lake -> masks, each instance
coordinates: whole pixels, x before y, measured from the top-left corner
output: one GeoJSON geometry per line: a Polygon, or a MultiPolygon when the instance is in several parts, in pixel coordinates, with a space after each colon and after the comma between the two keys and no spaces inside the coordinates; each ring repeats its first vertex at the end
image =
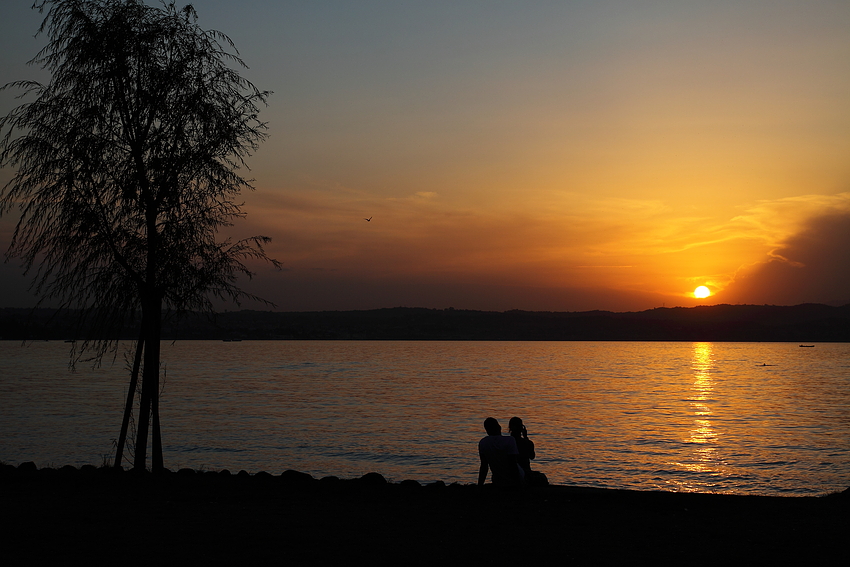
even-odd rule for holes
{"type": "MultiPolygon", "coordinates": [[[[286,469],[350,478],[375,470],[389,479],[475,483],[478,469],[477,445],[486,416],[497,417],[507,434],[507,420],[514,415],[522,417],[538,452],[532,468],[543,471],[553,483],[595,487],[750,494],[819,494],[850,487],[850,343],[827,343],[808,348],[786,343],[359,341],[181,341],[162,344],[164,385],[161,406],[166,467],[279,473],[286,469]]],[[[69,345],[59,342],[21,343],[0,340],[0,460],[12,464],[33,460],[39,467],[101,463],[113,457],[113,441],[118,435],[129,374],[124,361],[127,345],[98,369],[80,363],[74,373],[68,369],[69,345]]]]}

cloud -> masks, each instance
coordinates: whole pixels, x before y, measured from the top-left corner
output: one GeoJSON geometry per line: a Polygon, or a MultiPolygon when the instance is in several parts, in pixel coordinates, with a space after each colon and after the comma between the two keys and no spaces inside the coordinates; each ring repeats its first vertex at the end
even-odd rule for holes
{"type": "Polygon", "coordinates": [[[739,271],[730,285],[716,296],[717,301],[728,303],[748,303],[785,305],[805,303],[850,304],[850,213],[844,211],[810,218],[797,233],[785,239],[779,247],[770,252],[768,259],[739,271]]]}
{"type": "Polygon", "coordinates": [[[790,237],[804,229],[812,218],[837,214],[850,214],[850,191],[831,195],[817,194],[802,195],[773,200],[763,200],[745,210],[742,214],[735,217],[727,224],[726,230],[733,234],[758,239],[773,247],[779,246],[790,237]]]}
{"type": "MultiPolygon", "coordinates": [[[[404,307],[449,308],[503,311],[513,309],[536,311],[586,311],[598,309],[618,311],[631,311],[660,306],[668,299],[657,294],[625,291],[606,288],[526,286],[494,283],[483,276],[473,274],[464,280],[453,278],[447,279],[436,275],[369,278],[368,276],[352,277],[344,274],[294,273],[285,274],[264,273],[262,277],[245,283],[246,289],[262,297],[272,299],[280,311],[342,310],[404,307]]],[[[245,308],[255,307],[246,303],[245,308]]]]}
{"type": "MultiPolygon", "coordinates": [[[[791,236],[801,232],[807,218],[850,212],[850,192],[834,195],[807,195],[757,202],[741,209],[733,218],[684,211],[661,200],[582,195],[558,190],[528,194],[524,202],[498,199],[467,202],[451,194],[412,191],[389,196],[371,188],[317,182],[308,188],[252,194],[247,232],[273,236],[269,252],[292,270],[287,277],[268,275],[275,283],[266,291],[277,304],[287,303],[284,297],[301,297],[305,304],[319,305],[317,293],[325,296],[335,307],[371,305],[403,305],[544,309],[547,303],[554,309],[634,309],[693,302],[690,292],[698,285],[709,284],[715,291],[727,288],[737,273],[739,281],[756,271],[755,261],[801,262],[780,249],[791,236]],[[335,273],[337,283],[306,276],[335,273]],[[516,293],[511,303],[508,289],[516,293]]],[[[807,301],[743,291],[741,281],[722,296],[729,302],[786,303],[807,301]]],[[[842,294],[817,301],[833,301],[842,294]]]]}

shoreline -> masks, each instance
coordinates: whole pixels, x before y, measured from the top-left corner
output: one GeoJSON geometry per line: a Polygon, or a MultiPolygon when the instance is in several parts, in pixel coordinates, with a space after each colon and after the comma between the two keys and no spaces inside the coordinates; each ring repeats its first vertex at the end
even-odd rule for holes
{"type": "Polygon", "coordinates": [[[553,485],[514,491],[439,482],[423,485],[411,480],[389,484],[378,472],[351,479],[329,477],[319,480],[291,469],[277,476],[266,473],[199,472],[189,469],[157,475],[123,472],[91,466],[36,469],[33,463],[0,466],[0,495],[8,522],[4,559],[51,559],[121,557],[136,561],[235,563],[274,563],[317,564],[359,558],[375,563],[452,564],[496,558],[500,561],[572,561],[581,564],[619,564],[642,559],[656,563],[778,562],[826,562],[845,553],[846,528],[850,510],[850,490],[823,496],[764,496],[624,490],[553,485]]]}
{"type": "MultiPolygon", "coordinates": [[[[193,312],[177,323],[166,322],[163,327],[163,340],[222,340],[230,342],[245,340],[425,340],[478,341],[592,341],[786,342],[799,343],[850,342],[850,304],[841,306],[808,303],[790,306],[737,304],[697,305],[690,307],[657,307],[634,312],[592,311],[490,311],[405,307],[336,311],[268,311],[247,309],[217,313],[214,325],[205,314],[193,312]]],[[[66,340],[84,338],[83,330],[76,327],[73,311],[63,312],[47,308],[36,309],[0,308],[0,337],[33,340],[49,339],[66,340]]],[[[117,335],[131,341],[137,337],[137,329],[131,323],[117,335]]]]}

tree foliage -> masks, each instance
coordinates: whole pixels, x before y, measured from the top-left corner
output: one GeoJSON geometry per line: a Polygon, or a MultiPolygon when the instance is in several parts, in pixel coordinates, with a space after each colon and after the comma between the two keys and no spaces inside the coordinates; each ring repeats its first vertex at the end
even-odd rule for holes
{"type": "Polygon", "coordinates": [[[240,174],[246,159],[266,136],[266,126],[257,116],[270,93],[259,90],[232,67],[245,67],[229,38],[220,32],[203,30],[191,5],[179,9],[173,2],[154,8],[138,0],[40,0],[33,6],[46,16],[38,32],[47,36],[47,44],[30,63],[41,66],[52,74],[48,85],[21,80],[2,87],[23,89],[22,97],[35,97],[0,119],[0,166],[16,168],[15,176],[0,192],[0,216],[18,209],[20,216],[6,257],[20,257],[38,295],[89,314],[89,324],[99,332],[98,353],[135,312],[141,312],[141,341],[145,346],[136,466],[144,466],[147,429],[146,405],[151,405],[154,424],[153,467],[161,467],[161,451],[157,446],[158,429],[159,332],[163,309],[212,311],[212,298],[237,300],[249,296],[236,285],[238,276],[252,276],[246,260],[268,259],[262,246],[270,240],[262,235],[236,241],[218,239],[219,231],[244,215],[236,198],[252,184],[240,174]]]}

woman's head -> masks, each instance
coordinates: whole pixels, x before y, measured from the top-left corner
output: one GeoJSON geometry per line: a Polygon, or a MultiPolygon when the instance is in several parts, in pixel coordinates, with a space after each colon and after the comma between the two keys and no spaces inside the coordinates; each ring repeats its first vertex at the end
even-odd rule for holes
{"type": "Polygon", "coordinates": [[[514,416],[509,421],[509,430],[511,434],[517,434],[517,435],[521,433],[523,428],[523,423],[521,418],[514,416]]]}

